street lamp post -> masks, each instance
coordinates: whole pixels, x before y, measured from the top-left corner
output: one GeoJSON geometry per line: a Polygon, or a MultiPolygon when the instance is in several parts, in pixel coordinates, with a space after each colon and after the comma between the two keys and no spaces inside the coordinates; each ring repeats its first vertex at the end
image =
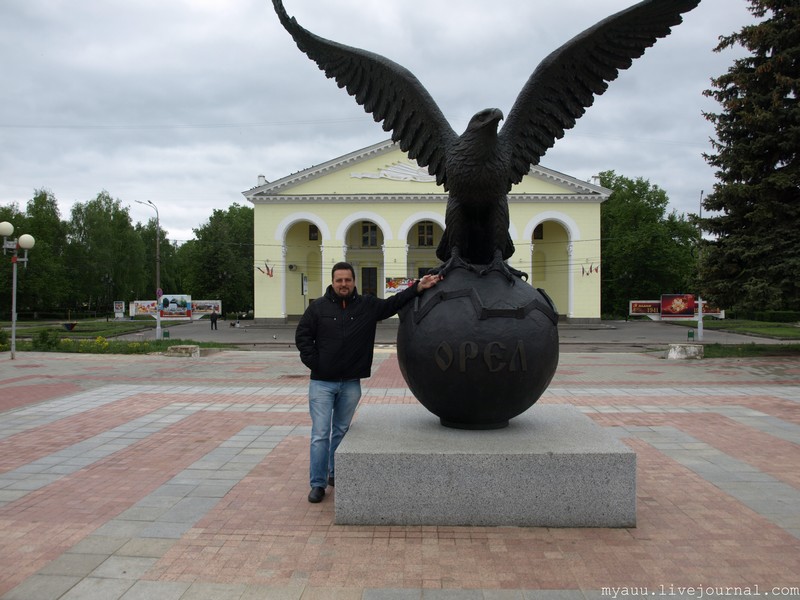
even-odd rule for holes
{"type": "Polygon", "coordinates": [[[12,224],[8,222],[2,222],[0,225],[0,234],[3,238],[3,250],[4,256],[9,249],[12,253],[12,316],[11,351],[10,355],[12,361],[15,359],[16,347],[16,327],[17,315],[16,306],[17,284],[17,263],[22,262],[27,268],[28,256],[28,250],[33,248],[35,244],[35,239],[30,234],[23,234],[17,239],[9,240],[8,238],[14,233],[14,228],[12,224]],[[24,250],[24,257],[19,257],[19,249],[24,250]]]}
{"type": "MultiPolygon", "coordinates": [[[[702,297],[698,292],[698,314],[697,329],[698,335],[697,340],[702,342],[704,337],[702,297]]],[[[702,219],[702,211],[704,190],[701,190],[700,195],[700,202],[699,219],[702,219]]],[[[700,233],[701,239],[699,240],[700,248],[702,248],[702,227],[698,220],[698,225],[700,228],[700,233]]],[[[698,257],[698,262],[702,259],[700,254],[698,257]]]]}
{"type": "Polygon", "coordinates": [[[162,333],[160,313],[160,304],[162,292],[160,282],[160,225],[159,212],[157,206],[150,200],[145,201],[135,200],[138,204],[148,205],[154,209],[156,214],[156,287],[156,340],[162,339],[162,333]]]}

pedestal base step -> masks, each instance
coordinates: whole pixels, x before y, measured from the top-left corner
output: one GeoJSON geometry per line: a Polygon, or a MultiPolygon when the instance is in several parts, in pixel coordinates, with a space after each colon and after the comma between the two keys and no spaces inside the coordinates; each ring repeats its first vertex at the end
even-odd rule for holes
{"type": "Polygon", "coordinates": [[[335,523],[340,524],[375,525],[441,525],[582,527],[634,527],[636,522],[636,453],[571,405],[537,405],[509,422],[509,427],[497,430],[469,431],[442,427],[437,418],[420,405],[363,405],[336,454],[335,523]]]}

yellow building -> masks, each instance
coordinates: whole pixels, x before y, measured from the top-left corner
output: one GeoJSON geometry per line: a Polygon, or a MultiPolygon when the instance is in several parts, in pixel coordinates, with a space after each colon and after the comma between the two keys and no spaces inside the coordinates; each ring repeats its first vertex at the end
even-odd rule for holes
{"type": "MultiPolygon", "coordinates": [[[[283,321],[300,316],[309,302],[323,294],[330,281],[331,266],[344,259],[355,266],[359,292],[386,297],[389,278],[415,278],[441,263],[434,254],[443,231],[447,195],[434,179],[388,140],[272,182],[259,177],[259,185],[243,193],[254,206],[255,250],[254,318],[283,321]]],[[[555,303],[561,316],[574,323],[600,320],[600,205],[611,191],[537,165],[509,194],[510,234],[517,250],[508,262],[513,267],[530,274],[530,284],[545,290],[555,303]]]]}

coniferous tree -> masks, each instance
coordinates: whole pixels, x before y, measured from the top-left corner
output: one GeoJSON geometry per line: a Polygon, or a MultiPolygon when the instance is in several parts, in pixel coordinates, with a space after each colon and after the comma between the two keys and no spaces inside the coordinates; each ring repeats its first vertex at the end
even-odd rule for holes
{"type": "Polygon", "coordinates": [[[703,202],[704,208],[713,213],[700,221],[702,228],[713,236],[703,249],[701,278],[704,295],[721,307],[744,309],[797,309],[800,296],[800,150],[800,5],[796,0],[749,0],[751,13],[761,21],[728,36],[721,37],[716,52],[741,44],[750,54],[736,61],[726,74],[712,80],[713,88],[704,93],[721,103],[722,112],[704,115],[715,126],[717,139],[712,141],[714,153],[705,155],[707,162],[717,169],[714,191],[703,202]]]}

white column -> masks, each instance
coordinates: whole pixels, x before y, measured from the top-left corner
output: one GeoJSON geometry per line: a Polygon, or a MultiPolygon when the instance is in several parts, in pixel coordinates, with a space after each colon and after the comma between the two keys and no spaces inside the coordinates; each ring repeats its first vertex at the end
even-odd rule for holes
{"type": "Polygon", "coordinates": [[[281,248],[281,257],[282,255],[281,264],[283,265],[282,269],[281,286],[281,296],[280,300],[281,306],[281,316],[285,321],[287,318],[287,307],[286,298],[287,290],[288,268],[287,259],[288,249],[284,241],[281,248]]]}

